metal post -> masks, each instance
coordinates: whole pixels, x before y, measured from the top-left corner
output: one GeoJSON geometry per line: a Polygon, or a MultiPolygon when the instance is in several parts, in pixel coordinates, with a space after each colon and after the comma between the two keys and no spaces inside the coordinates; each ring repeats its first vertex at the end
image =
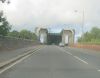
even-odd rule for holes
{"type": "MultiPolygon", "coordinates": [[[[84,33],[84,27],[85,15],[84,9],[83,8],[82,15],[82,37],[84,33]]],[[[73,12],[77,13],[79,11],[76,10],[73,12]]],[[[82,39],[83,41],[83,36],[82,39]]]]}
{"type": "Polygon", "coordinates": [[[84,10],[83,8],[83,12],[82,21],[82,34],[84,34],[84,10]]]}
{"type": "Polygon", "coordinates": [[[84,25],[85,15],[84,10],[83,8],[82,19],[82,39],[83,41],[84,29],[84,25]]]}

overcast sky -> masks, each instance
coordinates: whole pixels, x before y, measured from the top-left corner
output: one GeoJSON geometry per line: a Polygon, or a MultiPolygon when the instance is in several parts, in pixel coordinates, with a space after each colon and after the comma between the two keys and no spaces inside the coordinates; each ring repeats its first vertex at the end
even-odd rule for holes
{"type": "Polygon", "coordinates": [[[100,0],[9,0],[12,2],[9,5],[0,3],[0,9],[3,9],[8,20],[13,27],[11,28],[18,30],[25,29],[25,28],[30,30],[33,31],[35,26],[46,26],[50,27],[50,26],[54,29],[60,29],[63,25],[65,28],[65,25],[72,26],[77,29],[78,30],[76,30],[78,34],[76,35],[80,35],[81,33],[81,29],[80,29],[82,25],[83,13],[83,9],[84,11],[85,16],[84,23],[84,31],[86,31],[90,30],[93,26],[97,26],[100,27],[100,0]],[[57,25],[61,25],[59,26],[57,28],[57,25]]]}

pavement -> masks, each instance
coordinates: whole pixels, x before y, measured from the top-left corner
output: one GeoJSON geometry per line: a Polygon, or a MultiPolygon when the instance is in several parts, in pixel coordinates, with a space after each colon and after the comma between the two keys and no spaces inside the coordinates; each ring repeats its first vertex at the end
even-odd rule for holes
{"type": "Polygon", "coordinates": [[[27,58],[21,61],[19,62],[21,63],[15,63],[17,64],[13,66],[1,74],[0,73],[0,78],[100,78],[100,66],[98,62],[100,61],[100,54],[99,52],[95,52],[90,50],[81,49],[66,47],[60,47],[53,45],[49,46],[47,46],[35,52],[35,54],[33,54],[27,58]]]}

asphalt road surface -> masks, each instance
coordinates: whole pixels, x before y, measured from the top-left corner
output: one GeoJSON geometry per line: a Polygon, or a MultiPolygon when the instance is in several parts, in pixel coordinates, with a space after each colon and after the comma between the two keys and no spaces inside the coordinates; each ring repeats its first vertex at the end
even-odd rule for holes
{"type": "Polygon", "coordinates": [[[100,53],[89,52],[88,50],[76,49],[72,48],[60,47],[53,45],[51,46],[47,46],[38,51],[34,54],[17,64],[12,67],[1,74],[0,73],[0,78],[100,78],[100,71],[99,69],[100,67],[98,62],[100,62],[100,53]]]}

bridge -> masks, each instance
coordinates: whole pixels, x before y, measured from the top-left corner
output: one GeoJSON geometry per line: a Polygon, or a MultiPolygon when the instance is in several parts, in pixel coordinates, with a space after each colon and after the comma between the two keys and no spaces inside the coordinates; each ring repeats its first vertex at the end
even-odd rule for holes
{"type": "Polygon", "coordinates": [[[39,40],[41,44],[56,44],[63,43],[65,45],[69,45],[74,44],[74,40],[75,30],[71,29],[66,28],[68,29],[61,29],[63,30],[59,33],[52,33],[48,32],[48,29],[46,28],[38,28],[38,26],[35,30],[36,36],[37,34],[38,40],[39,40]]]}

